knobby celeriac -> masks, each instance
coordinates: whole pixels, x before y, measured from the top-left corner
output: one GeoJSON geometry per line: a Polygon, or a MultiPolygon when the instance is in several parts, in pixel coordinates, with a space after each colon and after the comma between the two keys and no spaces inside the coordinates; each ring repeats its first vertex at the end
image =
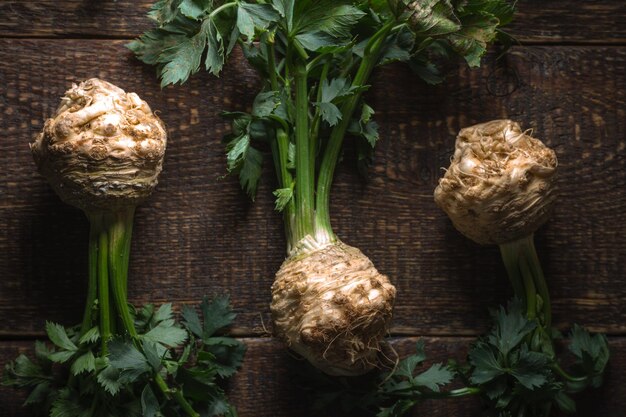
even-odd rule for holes
{"type": "Polygon", "coordinates": [[[373,149],[379,137],[373,109],[363,100],[374,67],[397,61],[405,62],[426,82],[434,83],[443,80],[435,62],[452,54],[463,56],[471,66],[477,66],[489,43],[512,17],[513,7],[505,0],[458,1],[440,0],[416,1],[360,1],[326,0],[216,1],[162,0],[155,3],[149,15],[158,25],[128,46],[144,62],[156,66],[163,86],[183,82],[202,67],[217,76],[236,45],[240,47],[249,65],[256,69],[261,79],[261,91],[257,94],[250,113],[237,112],[224,114],[232,120],[232,134],[226,138],[228,171],[238,173],[242,187],[254,199],[262,171],[262,164],[269,149],[279,185],[275,193],[277,210],[283,213],[287,244],[287,258],[276,275],[271,305],[275,334],[321,370],[333,375],[358,375],[378,367],[378,356],[391,319],[395,288],[361,251],[340,241],[331,226],[329,207],[331,185],[346,135],[354,137],[361,169],[370,162],[373,149]]]}
{"type": "Polygon", "coordinates": [[[53,347],[37,343],[35,362],[23,355],[7,365],[3,381],[5,385],[31,389],[26,403],[51,416],[117,417],[122,416],[236,415],[218,384],[220,379],[233,375],[241,361],[246,346],[234,339],[215,336],[216,332],[231,323],[234,318],[226,298],[205,299],[201,306],[202,318],[190,307],[183,308],[182,326],[176,322],[170,303],[155,309],[151,304],[137,310],[127,302],[127,282],[131,237],[135,207],[152,193],[162,168],[167,138],[164,124],[139,97],[103,80],[94,78],[74,86],[66,92],[54,117],[47,120],[42,132],[30,147],[40,172],[63,201],[84,211],[90,223],[87,297],[82,324],[68,328],[48,322],[46,330],[53,347]]]}
{"type": "Polygon", "coordinates": [[[600,386],[609,355],[607,340],[603,335],[591,335],[575,324],[571,333],[570,351],[576,357],[570,374],[563,369],[555,353],[553,340],[560,337],[559,332],[552,328],[552,314],[548,288],[533,241],[534,232],[547,221],[558,198],[556,183],[557,161],[555,152],[520,128],[519,124],[510,120],[495,120],[462,129],[457,137],[454,155],[450,165],[434,193],[436,203],[447,213],[457,230],[478,244],[498,244],[514,291],[515,300],[493,313],[495,325],[491,333],[475,343],[469,354],[469,367],[464,370],[469,382],[480,389],[488,404],[498,412],[521,416],[548,416],[553,405],[566,412],[575,412],[575,403],[569,395],[590,387],[600,386]]]}
{"type": "Polygon", "coordinates": [[[592,335],[575,324],[569,336],[569,367],[565,370],[552,342],[561,338],[559,332],[551,327],[552,317],[547,286],[533,242],[533,233],[546,222],[557,199],[556,186],[557,159],[553,151],[521,129],[518,123],[508,120],[496,120],[462,129],[457,138],[454,154],[450,165],[435,191],[435,202],[448,214],[456,228],[465,235],[480,244],[499,244],[515,295],[514,300],[492,312],[493,328],[470,347],[467,363],[436,363],[425,369],[424,364],[426,358],[423,340],[418,342],[416,353],[405,358],[390,372],[369,375],[360,379],[333,379],[312,371],[305,374],[317,407],[344,412],[358,410],[359,415],[375,415],[379,417],[401,417],[423,400],[479,395],[483,399],[485,415],[503,417],[541,417],[549,415],[555,406],[565,412],[574,412],[576,408],[571,395],[587,388],[600,386],[609,356],[607,340],[603,335],[592,335]],[[454,381],[460,388],[445,390],[440,388],[454,381]]]}

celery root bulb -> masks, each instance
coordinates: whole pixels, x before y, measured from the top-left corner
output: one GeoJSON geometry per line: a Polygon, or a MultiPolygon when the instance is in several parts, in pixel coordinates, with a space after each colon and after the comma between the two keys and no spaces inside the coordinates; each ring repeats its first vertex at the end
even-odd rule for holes
{"type": "Polygon", "coordinates": [[[318,248],[288,257],[279,270],[272,288],[272,300],[271,307],[275,334],[292,349],[304,357],[321,370],[332,375],[360,375],[372,369],[377,365],[377,357],[391,317],[395,293],[395,289],[386,276],[379,273],[369,259],[358,249],[337,241],[318,248]]]}
{"type": "Polygon", "coordinates": [[[147,103],[134,93],[128,93],[112,84],[97,78],[93,78],[74,86],[66,92],[54,117],[46,120],[43,130],[30,147],[39,170],[63,201],[86,211],[96,211],[118,207],[135,206],[148,197],[156,185],[158,175],[161,171],[166,144],[166,131],[163,123],[151,110],[147,103]]]}
{"type": "Polygon", "coordinates": [[[434,193],[435,201],[448,215],[457,229],[466,236],[480,244],[501,244],[527,237],[547,221],[556,198],[555,176],[557,165],[556,154],[541,142],[522,131],[518,123],[508,120],[495,120],[462,129],[457,137],[452,162],[434,193]]]}

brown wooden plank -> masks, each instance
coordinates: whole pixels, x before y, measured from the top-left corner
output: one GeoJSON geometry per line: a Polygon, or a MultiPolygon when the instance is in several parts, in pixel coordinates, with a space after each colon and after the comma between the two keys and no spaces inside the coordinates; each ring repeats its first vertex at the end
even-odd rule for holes
{"type": "MultiPolygon", "coordinates": [[[[553,220],[537,234],[537,243],[551,287],[557,326],[564,328],[575,322],[614,334],[626,333],[626,288],[621,280],[626,274],[626,201],[624,77],[626,70],[626,47],[534,47],[513,49],[506,59],[494,63],[492,56],[481,70],[471,71],[461,65],[444,86],[429,87],[415,80],[411,73],[398,65],[380,72],[367,99],[377,111],[382,137],[367,185],[355,174],[353,153],[348,149],[336,179],[331,212],[337,233],[348,243],[360,247],[398,287],[393,333],[399,334],[476,335],[488,326],[488,309],[508,298],[508,286],[496,247],[479,247],[456,233],[445,215],[434,205],[431,194],[452,150],[455,131],[471,123],[507,116],[517,119],[556,149],[559,157],[561,197],[553,220]]],[[[264,181],[254,204],[248,203],[235,178],[226,177],[221,137],[228,127],[218,114],[222,110],[239,110],[251,103],[256,87],[255,75],[235,58],[220,80],[201,73],[186,85],[160,90],[152,69],[136,62],[119,41],[0,40],[0,78],[5,92],[0,100],[0,129],[5,133],[0,145],[0,302],[0,336],[40,334],[46,319],[69,324],[78,322],[83,306],[86,259],[87,224],[81,212],[62,204],[35,170],[27,144],[41,128],[44,117],[50,115],[70,82],[98,75],[138,93],[160,111],[170,130],[169,147],[161,182],[154,196],[138,210],[131,264],[130,299],[138,303],[155,302],[196,303],[203,293],[229,292],[239,314],[235,334],[261,334],[268,321],[271,278],[285,256],[281,220],[273,211],[272,181],[264,181]]]]}
{"type": "MultiPolygon", "coordinates": [[[[107,1],[64,0],[57,1],[51,0],[36,1],[29,0],[0,1],[0,16],[4,16],[0,24],[0,36],[21,37],[108,37],[128,38],[134,37],[151,27],[151,23],[145,15],[154,1],[111,0],[107,1]]],[[[626,5],[621,0],[598,0],[577,2],[573,7],[571,1],[565,0],[540,1],[536,0],[519,0],[517,17],[508,30],[518,39],[523,42],[531,42],[622,43],[626,42],[626,5]]]]}
{"type": "Polygon", "coordinates": [[[626,4],[622,1],[615,1],[591,0],[579,2],[564,1],[522,0],[517,2],[518,14],[515,20],[507,30],[523,43],[624,43],[626,39],[626,4]]]}
{"type": "MultiPolygon", "coordinates": [[[[296,373],[299,363],[275,341],[266,339],[244,339],[249,348],[242,369],[230,384],[229,395],[241,417],[325,417],[310,410],[311,403],[302,390],[302,380],[296,373]]],[[[608,373],[603,387],[597,390],[591,390],[576,397],[579,409],[576,416],[613,417],[621,415],[626,406],[626,375],[623,371],[626,367],[626,338],[612,338],[610,342],[612,355],[608,373]]],[[[417,406],[411,416],[450,416],[467,417],[480,415],[481,404],[474,398],[431,400],[417,406]]],[[[425,366],[452,358],[464,360],[471,339],[445,338],[425,338],[426,352],[429,358],[425,366]]],[[[12,389],[0,387],[0,417],[21,417],[30,416],[28,410],[20,407],[25,397],[23,393],[12,389]]],[[[2,342],[0,346],[0,364],[4,369],[4,364],[19,353],[32,354],[31,342],[2,342]]],[[[402,357],[413,352],[417,337],[394,339],[393,345],[402,357]]]]}

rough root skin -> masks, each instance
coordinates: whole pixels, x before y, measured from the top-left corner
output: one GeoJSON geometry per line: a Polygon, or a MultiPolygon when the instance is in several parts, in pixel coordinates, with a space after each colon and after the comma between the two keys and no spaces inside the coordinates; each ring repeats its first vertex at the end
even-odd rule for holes
{"type": "Polygon", "coordinates": [[[369,259],[358,249],[337,241],[318,249],[288,257],[279,270],[272,288],[272,300],[271,307],[275,334],[291,348],[324,372],[333,375],[359,375],[367,372],[377,366],[377,357],[391,318],[396,289],[385,275],[380,274],[369,259]]]}
{"type": "Polygon", "coordinates": [[[520,239],[530,235],[547,221],[556,198],[556,188],[555,179],[557,160],[555,152],[544,145],[540,140],[533,138],[521,130],[519,124],[510,120],[496,120],[462,129],[457,137],[453,159],[449,167],[434,193],[435,201],[448,215],[457,229],[467,237],[481,244],[500,244],[520,239]]]}
{"type": "Polygon", "coordinates": [[[166,132],[164,124],[151,110],[147,103],[134,93],[128,93],[112,84],[97,78],[93,78],[74,86],[65,93],[54,117],[46,120],[43,130],[30,146],[39,170],[63,201],[86,211],[93,211],[136,205],[149,196],[157,183],[157,178],[161,170],[166,144],[166,132]]]}

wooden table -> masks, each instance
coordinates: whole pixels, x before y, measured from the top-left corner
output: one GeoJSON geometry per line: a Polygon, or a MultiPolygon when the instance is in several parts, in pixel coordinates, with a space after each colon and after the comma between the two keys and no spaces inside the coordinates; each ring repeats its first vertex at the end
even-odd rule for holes
{"type": "MultiPolygon", "coordinates": [[[[354,154],[349,146],[334,185],[331,215],[337,233],[348,243],[360,247],[397,286],[398,294],[391,338],[401,353],[410,353],[417,338],[425,339],[430,359],[463,358],[469,343],[489,326],[488,308],[503,302],[511,295],[497,248],[477,246],[460,235],[433,202],[432,192],[453,149],[454,137],[461,126],[505,116],[519,121],[558,152],[561,196],[553,219],[535,235],[553,299],[556,326],[564,331],[575,322],[608,334],[613,355],[605,387],[580,397],[579,416],[620,416],[626,414],[626,151],[626,7],[622,0],[579,1],[557,0],[548,1],[520,0],[516,21],[509,30],[522,42],[498,61],[495,48],[480,70],[470,70],[460,62],[444,85],[428,88],[400,65],[378,71],[368,99],[376,110],[382,137],[367,184],[356,175],[354,154]]],[[[85,287],[87,222],[80,212],[61,203],[37,172],[27,145],[56,107],[60,96],[73,82],[97,76],[134,91],[159,110],[169,129],[170,138],[163,175],[154,196],[138,210],[132,247],[130,295],[132,303],[196,303],[202,294],[229,293],[239,316],[232,332],[250,347],[243,368],[229,389],[242,417],[313,416],[290,372],[296,361],[262,329],[270,321],[268,306],[273,275],[285,256],[281,218],[273,212],[273,181],[264,181],[254,204],[248,202],[234,177],[222,178],[226,169],[220,138],[228,128],[219,111],[249,108],[259,82],[237,54],[220,80],[201,73],[185,85],[160,89],[153,70],[137,62],[123,45],[152,25],[145,16],[151,1],[24,0],[0,2],[0,247],[0,365],[22,352],[32,352],[33,340],[42,338],[45,319],[74,325],[82,314],[85,287]]],[[[422,404],[413,415],[477,416],[481,405],[473,400],[449,400],[422,404]]],[[[29,412],[19,407],[24,397],[4,388],[0,389],[0,416],[29,416],[29,412]]]]}

